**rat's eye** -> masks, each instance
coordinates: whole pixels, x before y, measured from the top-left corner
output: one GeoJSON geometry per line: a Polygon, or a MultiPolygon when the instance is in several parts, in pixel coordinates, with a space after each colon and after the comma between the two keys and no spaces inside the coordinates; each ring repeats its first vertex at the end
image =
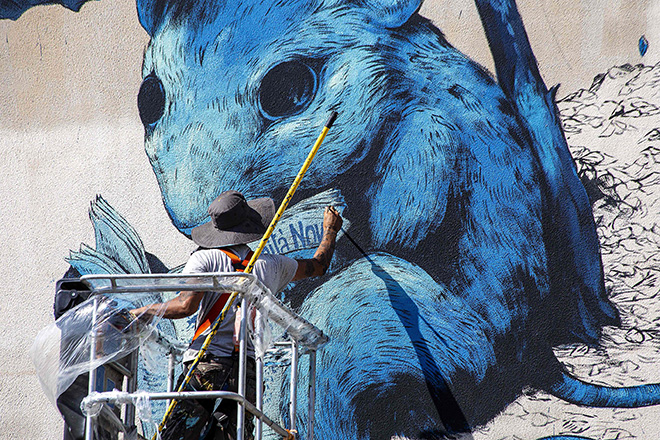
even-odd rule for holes
{"type": "Polygon", "coordinates": [[[315,95],[317,86],[316,73],[306,64],[300,61],[290,61],[276,65],[265,75],[261,83],[259,94],[260,103],[263,114],[267,117],[273,119],[284,116],[290,116],[301,112],[308,107],[315,95]]]}
{"type": "Polygon", "coordinates": [[[141,120],[144,126],[147,127],[155,123],[162,117],[165,107],[165,93],[162,82],[153,72],[145,78],[140,88],[138,95],[138,107],[141,120]]]}

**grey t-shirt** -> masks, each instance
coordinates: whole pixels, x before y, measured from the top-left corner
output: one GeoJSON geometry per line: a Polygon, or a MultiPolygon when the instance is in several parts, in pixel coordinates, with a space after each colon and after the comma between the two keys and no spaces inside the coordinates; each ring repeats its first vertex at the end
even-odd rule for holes
{"type": "MultiPolygon", "coordinates": [[[[294,277],[298,265],[297,261],[287,257],[279,255],[262,254],[256,262],[252,272],[273,294],[280,292],[294,277]]],[[[218,249],[204,249],[192,254],[182,272],[188,274],[194,273],[234,272],[231,260],[225,253],[218,249]]],[[[217,333],[208,348],[207,353],[214,356],[231,356],[234,349],[233,339],[235,315],[238,303],[234,302],[220,326],[217,333]]],[[[206,292],[200,304],[197,317],[196,328],[202,323],[208,313],[222,293],[216,292],[206,292]]],[[[189,362],[195,358],[209,331],[207,330],[193,342],[183,356],[183,362],[189,362]]],[[[250,250],[246,245],[238,245],[228,249],[242,259],[245,259],[250,250]]],[[[248,356],[254,356],[252,344],[248,342],[248,356]]]]}

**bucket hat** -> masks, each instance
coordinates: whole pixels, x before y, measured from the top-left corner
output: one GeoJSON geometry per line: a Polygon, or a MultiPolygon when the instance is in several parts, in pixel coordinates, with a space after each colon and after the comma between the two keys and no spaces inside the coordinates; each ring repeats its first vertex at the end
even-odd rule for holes
{"type": "Polygon", "coordinates": [[[241,192],[233,190],[222,192],[212,203],[207,210],[212,220],[192,229],[191,234],[192,240],[200,246],[207,248],[215,248],[248,243],[260,239],[266,231],[276,212],[273,200],[269,198],[260,198],[247,201],[241,192]]]}

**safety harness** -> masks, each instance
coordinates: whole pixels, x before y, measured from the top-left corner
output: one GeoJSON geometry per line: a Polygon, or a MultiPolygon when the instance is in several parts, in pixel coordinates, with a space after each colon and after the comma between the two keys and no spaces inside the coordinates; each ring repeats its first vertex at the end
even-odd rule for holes
{"type": "MultiPolygon", "coordinates": [[[[207,330],[220,314],[231,294],[232,293],[223,293],[211,308],[203,321],[196,330],[191,342],[194,341],[207,330]]],[[[231,260],[231,264],[235,271],[244,272],[253,254],[252,250],[249,252],[245,259],[241,260],[236,254],[226,249],[218,249],[225,253],[231,260]]]]}

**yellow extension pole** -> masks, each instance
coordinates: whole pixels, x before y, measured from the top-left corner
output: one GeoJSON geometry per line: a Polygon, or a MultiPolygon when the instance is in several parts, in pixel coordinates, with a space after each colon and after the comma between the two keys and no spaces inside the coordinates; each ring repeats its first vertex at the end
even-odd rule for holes
{"type": "MultiPolygon", "coordinates": [[[[330,128],[331,128],[337,116],[337,112],[333,111],[320,134],[288,191],[286,195],[248,264],[244,273],[251,273],[254,266],[262,251],[293,196],[330,128]]],[[[217,332],[221,323],[224,321],[226,313],[230,308],[238,294],[237,292],[233,292],[228,299],[220,314],[211,327],[210,332],[192,363],[183,381],[177,391],[182,392],[189,383],[197,366],[217,332]]],[[[178,400],[172,400],[152,440],[156,440],[157,436],[163,429],[167,420],[176,406],[178,400]]]]}

